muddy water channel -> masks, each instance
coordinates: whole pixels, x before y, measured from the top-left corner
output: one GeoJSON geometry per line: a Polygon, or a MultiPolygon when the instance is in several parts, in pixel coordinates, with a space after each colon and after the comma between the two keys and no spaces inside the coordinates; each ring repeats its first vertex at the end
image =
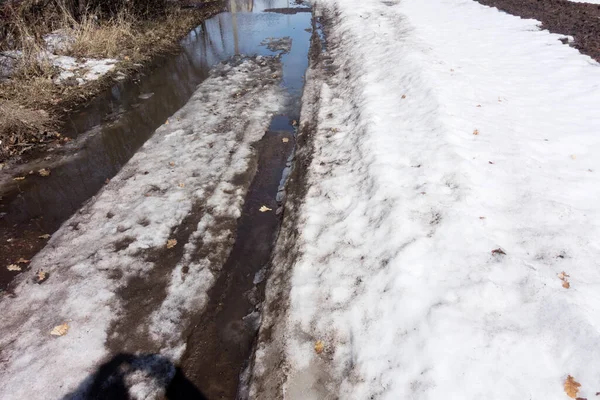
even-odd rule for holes
{"type": "MultiPolygon", "coordinates": [[[[45,245],[47,238],[106,183],[110,180],[167,118],[185,104],[200,83],[206,78],[211,67],[237,54],[283,55],[283,85],[294,99],[282,126],[281,118],[275,130],[291,130],[291,122],[297,118],[310,39],[311,14],[305,5],[278,0],[246,1],[238,0],[226,4],[229,11],[218,14],[193,30],[183,41],[183,50],[176,56],[166,59],[160,66],[133,82],[117,83],[85,109],[71,116],[62,133],[73,140],[66,145],[52,150],[41,158],[9,170],[0,171],[0,290],[10,290],[10,283],[20,271],[10,271],[5,267],[21,259],[29,260],[45,245]],[[289,52],[264,45],[266,39],[290,37],[292,44],[289,52]],[[50,170],[50,176],[42,177],[34,172],[44,168],[50,170]],[[14,180],[15,176],[26,179],[14,180]]],[[[25,272],[26,264],[19,264],[25,272]]]]}

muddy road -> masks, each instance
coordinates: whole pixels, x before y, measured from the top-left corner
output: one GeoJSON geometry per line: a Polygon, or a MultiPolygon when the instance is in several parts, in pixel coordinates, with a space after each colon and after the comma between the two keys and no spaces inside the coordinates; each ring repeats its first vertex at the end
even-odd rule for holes
{"type": "Polygon", "coordinates": [[[0,172],[0,280],[4,323],[0,354],[3,366],[1,398],[35,398],[41,391],[53,398],[77,396],[92,398],[103,396],[225,398],[244,397],[245,389],[239,387],[240,375],[247,367],[260,321],[260,307],[273,246],[280,226],[285,181],[293,162],[296,130],[312,32],[310,9],[306,5],[277,1],[251,2],[235,1],[228,4],[228,10],[206,21],[184,39],[184,51],[136,82],[119,84],[72,118],[64,133],[70,140],[31,163],[9,167],[0,172]],[[24,384],[36,376],[34,385],[24,384]]]}

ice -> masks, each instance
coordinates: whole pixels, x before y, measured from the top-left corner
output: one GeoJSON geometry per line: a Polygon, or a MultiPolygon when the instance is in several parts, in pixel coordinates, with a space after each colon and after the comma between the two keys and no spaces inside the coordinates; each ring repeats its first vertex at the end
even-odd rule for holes
{"type": "Polygon", "coordinates": [[[319,3],[328,34],[327,53],[308,73],[298,142],[308,149],[314,148],[312,162],[306,168],[307,192],[288,187],[284,229],[278,243],[269,280],[250,398],[330,399],[560,399],[567,398],[562,385],[569,374],[582,384],[578,397],[594,398],[600,377],[599,251],[600,145],[600,65],[557,39],[563,36],[539,30],[538,21],[521,19],[468,0],[405,0],[388,4],[372,0],[332,0],[319,3]],[[557,276],[564,270],[569,276],[570,288],[557,276]],[[326,347],[319,355],[313,345],[320,340],[326,347]],[[491,252],[502,247],[506,255],[491,252]]]}
{"type": "MultiPolygon", "coordinates": [[[[285,99],[280,87],[281,65],[275,58],[263,58],[259,63],[253,58],[238,57],[229,63],[219,65],[200,86],[187,105],[167,120],[111,181],[53,235],[48,244],[31,262],[31,272],[23,273],[14,290],[14,295],[1,298],[0,347],[2,351],[0,375],[0,399],[47,398],[60,398],[68,393],[76,397],[85,392],[90,375],[116,351],[146,352],[175,365],[185,349],[183,334],[190,320],[181,316],[201,311],[206,299],[206,292],[213,282],[213,274],[221,268],[230,250],[232,230],[241,211],[249,182],[234,186],[232,180],[247,173],[257,156],[252,144],[260,139],[268,128],[272,115],[280,111],[285,99]],[[151,290],[143,300],[150,302],[152,313],[139,315],[143,304],[129,304],[122,290],[148,278],[151,290]],[[40,286],[32,282],[32,275],[37,269],[50,273],[49,279],[40,286]],[[53,337],[49,333],[52,328],[66,322],[71,327],[65,336],[53,337]],[[176,249],[166,250],[167,240],[180,231],[189,232],[189,238],[181,234],[176,249]],[[142,325],[119,331],[118,324],[126,324],[137,318],[142,325]],[[127,344],[127,348],[107,349],[117,339],[127,344]],[[156,258],[155,254],[169,254],[175,252],[174,261],[156,258]]],[[[164,376],[152,376],[154,369],[134,367],[134,372],[127,377],[133,398],[161,398],[156,389],[164,376]]]]}

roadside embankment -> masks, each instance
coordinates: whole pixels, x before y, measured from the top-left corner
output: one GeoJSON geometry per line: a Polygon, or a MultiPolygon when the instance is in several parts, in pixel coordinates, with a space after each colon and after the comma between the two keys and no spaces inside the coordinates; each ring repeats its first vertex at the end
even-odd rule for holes
{"type": "Polygon", "coordinates": [[[43,149],[51,144],[62,144],[66,141],[61,134],[62,121],[72,112],[118,81],[130,79],[136,73],[150,67],[164,55],[177,51],[180,39],[203,20],[221,10],[223,6],[220,0],[194,4],[184,2],[140,1],[81,2],[80,7],[74,8],[70,2],[57,1],[43,3],[35,0],[7,1],[0,8],[0,117],[0,170],[7,161],[18,159],[32,150],[43,149]]]}

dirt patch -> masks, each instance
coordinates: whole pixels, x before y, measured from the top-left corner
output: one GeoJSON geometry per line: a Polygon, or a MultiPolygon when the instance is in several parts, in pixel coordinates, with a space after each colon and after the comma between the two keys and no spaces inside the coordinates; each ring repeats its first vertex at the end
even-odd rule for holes
{"type": "Polygon", "coordinates": [[[584,54],[588,55],[600,62],[600,4],[577,3],[564,0],[478,0],[479,3],[497,8],[505,12],[525,18],[533,18],[542,22],[542,28],[554,33],[558,33],[573,36],[575,40],[572,45],[584,54]]]}

